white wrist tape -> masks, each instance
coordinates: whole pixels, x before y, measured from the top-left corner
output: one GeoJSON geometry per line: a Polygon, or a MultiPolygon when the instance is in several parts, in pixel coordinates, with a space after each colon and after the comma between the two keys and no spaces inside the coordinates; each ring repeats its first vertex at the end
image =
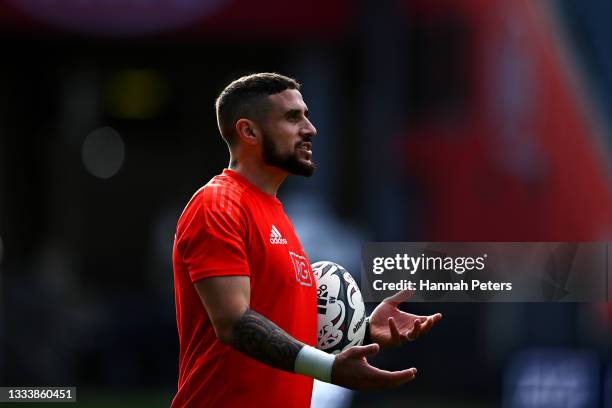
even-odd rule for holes
{"type": "Polygon", "coordinates": [[[306,375],[322,381],[330,383],[331,381],[332,367],[335,360],[335,355],[330,354],[305,344],[296,357],[294,369],[295,373],[306,375]]]}

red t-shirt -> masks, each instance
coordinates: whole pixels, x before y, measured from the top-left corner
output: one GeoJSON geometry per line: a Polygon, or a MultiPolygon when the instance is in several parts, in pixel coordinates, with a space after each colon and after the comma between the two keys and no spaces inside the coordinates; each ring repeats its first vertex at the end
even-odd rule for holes
{"type": "Polygon", "coordinates": [[[316,286],[309,262],[279,199],[263,192],[235,172],[226,169],[195,193],[179,219],[174,243],[173,258],[177,324],[180,344],[178,390],[171,407],[225,407],[258,406],[309,407],[312,389],[312,378],[282,371],[258,362],[218,340],[205,309],[194,286],[194,282],[206,278],[231,275],[249,276],[251,289],[250,308],[266,317],[299,341],[312,346],[316,345],[317,314],[316,307],[316,286]]]}

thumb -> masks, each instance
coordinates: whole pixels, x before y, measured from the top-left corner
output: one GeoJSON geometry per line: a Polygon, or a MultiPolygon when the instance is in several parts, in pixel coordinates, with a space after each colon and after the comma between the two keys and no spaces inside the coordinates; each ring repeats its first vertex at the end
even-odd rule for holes
{"type": "Polygon", "coordinates": [[[401,291],[400,291],[389,297],[384,299],[383,302],[386,302],[396,306],[408,300],[413,295],[415,291],[410,289],[406,289],[401,291]]]}
{"type": "Polygon", "coordinates": [[[378,344],[374,343],[368,345],[364,346],[357,346],[351,347],[353,348],[355,357],[361,357],[372,356],[378,353],[380,348],[378,344]]]}

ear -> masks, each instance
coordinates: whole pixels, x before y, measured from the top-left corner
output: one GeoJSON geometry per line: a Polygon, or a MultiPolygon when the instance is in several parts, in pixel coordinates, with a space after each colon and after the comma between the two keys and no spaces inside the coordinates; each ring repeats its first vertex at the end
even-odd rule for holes
{"type": "Polygon", "coordinates": [[[246,143],[253,145],[258,143],[259,130],[257,126],[253,121],[246,119],[240,119],[236,122],[235,129],[238,137],[246,143]]]}

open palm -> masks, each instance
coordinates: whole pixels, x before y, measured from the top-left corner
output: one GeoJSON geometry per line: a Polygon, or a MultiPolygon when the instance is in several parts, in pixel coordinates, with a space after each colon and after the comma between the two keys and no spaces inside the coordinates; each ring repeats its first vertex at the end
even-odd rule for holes
{"type": "Polygon", "coordinates": [[[382,347],[396,347],[406,342],[414,340],[423,334],[427,333],[443,316],[439,313],[427,316],[416,315],[404,312],[399,309],[398,305],[409,298],[413,292],[409,290],[405,290],[397,293],[381,302],[372,313],[370,317],[370,336],[373,343],[377,343],[382,347]]]}

